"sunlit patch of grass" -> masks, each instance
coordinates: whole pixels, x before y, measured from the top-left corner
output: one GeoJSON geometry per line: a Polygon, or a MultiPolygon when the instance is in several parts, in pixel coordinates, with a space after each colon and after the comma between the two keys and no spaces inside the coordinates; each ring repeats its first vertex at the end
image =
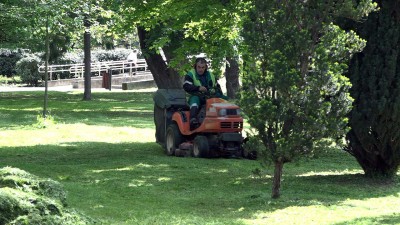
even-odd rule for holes
{"type": "MultiPolygon", "coordinates": [[[[67,123],[71,124],[80,123],[84,123],[89,125],[122,126],[133,126],[137,123],[139,128],[153,128],[154,126],[152,118],[153,112],[152,92],[115,92],[111,93],[105,92],[96,92],[92,93],[92,101],[82,101],[82,94],[79,92],[63,93],[57,92],[49,92],[48,109],[51,110],[53,116],[57,123],[67,123]]],[[[30,129],[26,126],[32,125],[36,120],[37,112],[43,108],[43,92],[18,92],[11,94],[5,95],[1,97],[0,106],[0,113],[1,117],[0,124],[0,130],[11,129],[30,129]]]]}
{"type": "Polygon", "coordinates": [[[116,127],[98,126],[82,124],[56,124],[45,129],[37,130],[32,129],[22,130],[9,130],[1,131],[0,146],[32,146],[39,145],[44,143],[49,144],[58,144],[65,147],[70,142],[99,142],[114,143],[131,142],[135,140],[142,143],[151,142],[155,142],[154,130],[147,128],[137,129],[139,128],[123,127],[116,127]]]}
{"type": "Polygon", "coordinates": [[[305,206],[291,206],[270,212],[264,212],[261,210],[253,215],[253,218],[244,220],[243,221],[248,224],[308,224],[312,225],[327,224],[382,224],[380,223],[358,223],[365,218],[373,218],[377,219],[394,216],[397,217],[389,223],[384,224],[397,224],[393,221],[399,222],[400,216],[398,209],[400,209],[400,200],[395,196],[387,196],[389,197],[373,198],[361,200],[348,199],[337,204],[312,204],[305,206]]]}
{"type": "Polygon", "coordinates": [[[127,167],[121,168],[108,169],[100,170],[94,170],[91,172],[96,173],[108,172],[123,171],[130,171],[141,168],[161,167],[167,167],[167,165],[152,165],[140,163],[139,164],[127,167]]]}
{"type": "Polygon", "coordinates": [[[360,169],[356,170],[352,170],[344,169],[345,170],[337,171],[339,170],[333,171],[325,171],[319,172],[311,171],[301,174],[297,175],[298,177],[302,177],[319,176],[338,175],[351,174],[358,174],[362,173],[362,170],[360,169]]]}

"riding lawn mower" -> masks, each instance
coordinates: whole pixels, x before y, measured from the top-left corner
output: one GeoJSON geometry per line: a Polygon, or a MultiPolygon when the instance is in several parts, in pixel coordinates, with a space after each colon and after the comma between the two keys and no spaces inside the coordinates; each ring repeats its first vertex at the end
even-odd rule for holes
{"type": "Polygon", "coordinates": [[[190,116],[189,107],[186,100],[186,94],[184,90],[180,89],[158,89],[153,97],[154,103],[154,120],[156,127],[156,140],[164,149],[166,154],[172,156],[189,156],[205,158],[218,157],[242,157],[251,159],[255,159],[256,155],[255,152],[251,152],[244,150],[243,145],[244,139],[242,135],[243,125],[243,118],[240,113],[240,107],[223,99],[215,97],[212,92],[208,92],[200,96],[206,99],[206,103],[200,109],[197,118],[199,122],[199,126],[191,131],[190,126],[190,116]]]}

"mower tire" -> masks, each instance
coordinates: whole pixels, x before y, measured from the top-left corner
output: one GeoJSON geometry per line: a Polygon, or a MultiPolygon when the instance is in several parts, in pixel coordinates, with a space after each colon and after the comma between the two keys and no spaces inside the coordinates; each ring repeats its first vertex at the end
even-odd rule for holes
{"type": "Polygon", "coordinates": [[[207,137],[202,135],[200,135],[196,137],[193,142],[193,156],[197,158],[204,158],[209,157],[209,146],[207,137]]]}
{"type": "Polygon", "coordinates": [[[181,133],[177,124],[170,124],[167,129],[166,133],[165,142],[165,153],[169,156],[175,155],[175,150],[179,148],[179,146],[183,141],[183,137],[181,133]]]}

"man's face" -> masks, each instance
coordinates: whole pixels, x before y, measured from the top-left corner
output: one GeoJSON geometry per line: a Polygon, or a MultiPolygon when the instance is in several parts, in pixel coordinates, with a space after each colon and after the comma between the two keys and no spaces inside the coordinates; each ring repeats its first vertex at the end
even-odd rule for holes
{"type": "Polygon", "coordinates": [[[203,75],[206,69],[206,64],[204,63],[198,62],[196,65],[196,71],[199,75],[203,75]]]}

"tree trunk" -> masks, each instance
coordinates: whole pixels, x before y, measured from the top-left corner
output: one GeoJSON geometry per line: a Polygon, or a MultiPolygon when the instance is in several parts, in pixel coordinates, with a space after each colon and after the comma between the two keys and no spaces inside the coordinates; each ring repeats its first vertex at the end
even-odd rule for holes
{"type": "MultiPolygon", "coordinates": [[[[150,34],[141,26],[137,27],[140,46],[143,53],[144,53],[147,64],[153,76],[154,80],[156,84],[159,89],[167,89],[176,88],[181,89],[183,84],[183,77],[179,75],[179,73],[173,69],[169,68],[167,64],[168,59],[165,61],[161,55],[150,49],[151,45],[149,42],[149,38],[150,34]]],[[[169,54],[164,54],[167,55],[169,54]]]]}
{"type": "Polygon", "coordinates": [[[272,186],[272,193],[271,197],[274,198],[279,198],[280,196],[281,179],[282,175],[284,162],[283,161],[281,157],[279,157],[274,163],[275,167],[274,168],[274,174],[272,186]]]}
{"type": "Polygon", "coordinates": [[[84,40],[84,66],[85,70],[84,75],[84,95],[83,100],[91,100],[91,70],[90,66],[91,62],[91,54],[90,35],[90,23],[87,18],[85,18],[84,23],[85,27],[84,40]]]}
{"type": "Polygon", "coordinates": [[[366,145],[361,144],[359,141],[359,137],[355,134],[353,129],[348,133],[347,137],[351,142],[347,150],[354,156],[362,168],[365,174],[365,176],[373,178],[376,177],[382,177],[391,178],[395,176],[399,167],[399,161],[398,157],[394,156],[395,152],[390,146],[385,146],[387,147],[381,149],[376,147],[370,147],[369,150],[365,149],[366,145]]]}
{"type": "Polygon", "coordinates": [[[239,65],[237,59],[231,57],[227,57],[228,64],[226,67],[226,74],[225,72],[226,80],[227,96],[232,99],[234,99],[236,98],[236,94],[238,91],[240,87],[239,78],[239,65]]]}
{"type": "Polygon", "coordinates": [[[46,34],[45,49],[46,47],[45,56],[45,78],[44,76],[45,81],[45,85],[44,102],[43,113],[43,117],[45,120],[47,116],[48,98],[48,80],[49,74],[48,76],[48,71],[49,53],[50,55],[49,48],[49,17],[47,14],[46,21],[46,34]]]}

